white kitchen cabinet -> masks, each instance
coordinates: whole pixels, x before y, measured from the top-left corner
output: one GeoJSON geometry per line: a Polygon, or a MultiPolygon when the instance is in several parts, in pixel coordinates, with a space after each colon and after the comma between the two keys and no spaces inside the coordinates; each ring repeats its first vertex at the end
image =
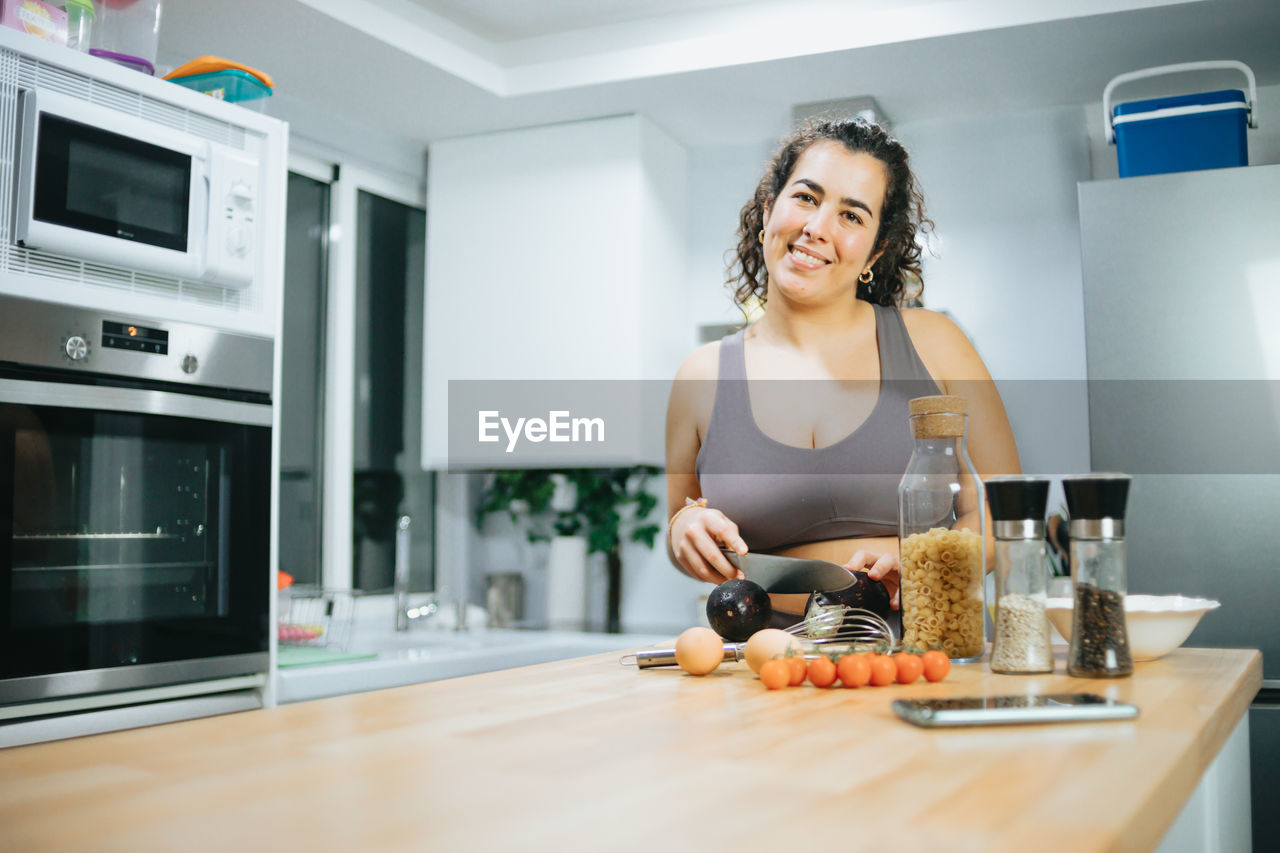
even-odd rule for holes
{"type": "MultiPolygon", "coordinates": [[[[685,321],[686,151],[645,118],[633,115],[460,138],[432,144],[429,153],[425,321],[424,468],[447,468],[449,380],[506,380],[525,387],[530,406],[539,406],[545,380],[598,380],[633,400],[659,396],[639,389],[638,380],[669,380],[694,341],[694,328],[685,321]]],[[[598,462],[652,461],[651,451],[598,462]]],[[[651,446],[661,448],[661,434],[651,446]]]]}
{"type": "MultiPolygon", "coordinates": [[[[137,261],[131,253],[114,245],[106,255],[14,243],[17,226],[15,174],[0,180],[0,292],[25,298],[127,315],[130,320],[147,319],[196,324],[274,340],[279,337],[283,279],[288,127],[284,122],[244,108],[5,27],[0,27],[0,161],[11,171],[18,156],[19,92],[63,99],[60,111],[72,110],[79,122],[174,149],[180,158],[196,150],[196,159],[207,158],[210,144],[227,153],[220,162],[243,161],[236,181],[246,195],[236,206],[244,205],[244,230],[237,227],[238,250],[252,261],[243,271],[248,280],[229,285],[154,267],[154,257],[137,261]],[[116,120],[109,128],[100,127],[102,116],[116,120]]],[[[196,209],[192,234],[181,234],[182,255],[220,257],[219,264],[237,263],[232,255],[215,251],[231,234],[218,238],[215,226],[233,202],[213,199],[209,207],[197,191],[179,203],[196,209]],[[212,224],[204,218],[216,209],[212,224]]],[[[163,182],[164,173],[145,169],[137,179],[163,182]]],[[[163,219],[163,210],[150,210],[154,225],[163,219]]],[[[142,243],[119,240],[120,245],[138,247],[142,243]]],[[[206,196],[210,174],[203,175],[206,196]]]]}

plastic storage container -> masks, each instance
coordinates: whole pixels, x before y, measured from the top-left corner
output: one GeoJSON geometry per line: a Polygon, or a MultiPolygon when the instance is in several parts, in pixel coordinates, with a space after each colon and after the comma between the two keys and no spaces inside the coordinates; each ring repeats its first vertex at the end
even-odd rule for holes
{"type": "Polygon", "coordinates": [[[0,5],[0,25],[2,25],[57,44],[65,44],[67,40],[67,13],[62,2],[49,2],[45,0],[1,0],[0,5]]]}
{"type": "Polygon", "coordinates": [[[899,501],[902,643],[917,650],[940,649],[958,663],[980,660],[985,651],[983,592],[985,573],[985,502],[983,485],[968,457],[965,442],[967,404],[964,398],[953,396],[929,396],[909,401],[914,448],[898,490],[899,501]]]}
{"type": "Polygon", "coordinates": [[[1125,177],[1248,165],[1246,127],[1256,126],[1252,109],[1256,101],[1256,83],[1251,70],[1242,63],[1234,61],[1213,61],[1164,66],[1119,75],[1106,86],[1103,99],[1108,142],[1116,143],[1119,175],[1125,177]],[[1226,68],[1241,71],[1249,82],[1249,96],[1243,90],[1233,89],[1150,99],[1111,106],[1111,98],[1116,87],[1126,82],[1173,73],[1226,68]]]}
{"type": "Polygon", "coordinates": [[[227,69],[221,71],[165,78],[172,82],[218,99],[230,102],[242,102],[270,96],[273,90],[251,73],[235,69],[227,69]]]}
{"type": "Polygon", "coordinates": [[[154,75],[162,3],[158,0],[99,0],[90,54],[154,75]]]}
{"type": "Polygon", "coordinates": [[[272,95],[274,83],[270,75],[256,68],[217,56],[205,55],[189,61],[165,75],[166,80],[220,100],[243,103],[249,101],[248,107],[262,111],[263,100],[272,95]]]}
{"type": "Polygon", "coordinates": [[[1044,515],[1050,481],[1041,478],[1008,476],[987,479],[985,488],[993,525],[995,560],[995,627],[990,664],[991,671],[1005,673],[1051,673],[1054,667],[1047,614],[1047,575],[1044,515]]]}
{"type": "Polygon", "coordinates": [[[67,16],[67,28],[66,45],[70,48],[83,52],[89,52],[91,45],[91,36],[96,14],[92,0],[65,0],[65,12],[67,16]]]}

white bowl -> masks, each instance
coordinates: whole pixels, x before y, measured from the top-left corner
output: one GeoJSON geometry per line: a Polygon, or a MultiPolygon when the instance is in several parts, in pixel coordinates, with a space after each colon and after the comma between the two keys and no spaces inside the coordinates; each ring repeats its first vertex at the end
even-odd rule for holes
{"type": "MultiPolygon", "coordinates": [[[[1219,607],[1220,603],[1214,600],[1180,596],[1126,595],[1126,624],[1131,654],[1135,661],[1154,660],[1180,646],[1194,629],[1203,614],[1219,607]]],[[[1072,598],[1048,598],[1046,604],[1048,619],[1068,643],[1071,638],[1073,602],[1072,598]]]]}

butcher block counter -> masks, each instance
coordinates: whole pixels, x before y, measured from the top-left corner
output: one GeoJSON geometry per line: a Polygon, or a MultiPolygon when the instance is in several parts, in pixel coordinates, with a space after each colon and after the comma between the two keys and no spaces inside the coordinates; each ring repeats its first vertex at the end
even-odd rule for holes
{"type": "Polygon", "coordinates": [[[862,849],[967,851],[1144,850],[1156,847],[1238,726],[1261,682],[1261,656],[1253,650],[1181,649],[1157,661],[1137,664],[1133,677],[1114,681],[1069,679],[1060,653],[1054,676],[993,675],[984,663],[956,667],[943,683],[849,689],[806,686],[768,692],[742,662],[698,678],[674,670],[625,667],[613,653],[429,683],[0,751],[0,850],[230,850],[516,850],[773,851],[862,849]],[[891,715],[893,698],[1093,691],[1139,705],[1138,720],[940,730],[917,730],[891,715]]]}

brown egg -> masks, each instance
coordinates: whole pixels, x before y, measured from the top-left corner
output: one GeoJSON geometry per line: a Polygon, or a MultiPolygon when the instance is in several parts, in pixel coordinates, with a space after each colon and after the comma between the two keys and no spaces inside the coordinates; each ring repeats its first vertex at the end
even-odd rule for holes
{"type": "Polygon", "coordinates": [[[675,654],[678,665],[689,674],[701,676],[711,672],[723,661],[724,656],[723,641],[714,631],[706,627],[693,627],[684,631],[677,639],[675,645],[675,654]]]}
{"type": "Polygon", "coordinates": [[[773,658],[785,656],[788,649],[801,650],[801,644],[795,636],[780,629],[769,628],[758,631],[747,640],[744,650],[744,657],[749,667],[758,674],[762,664],[773,658]]]}

